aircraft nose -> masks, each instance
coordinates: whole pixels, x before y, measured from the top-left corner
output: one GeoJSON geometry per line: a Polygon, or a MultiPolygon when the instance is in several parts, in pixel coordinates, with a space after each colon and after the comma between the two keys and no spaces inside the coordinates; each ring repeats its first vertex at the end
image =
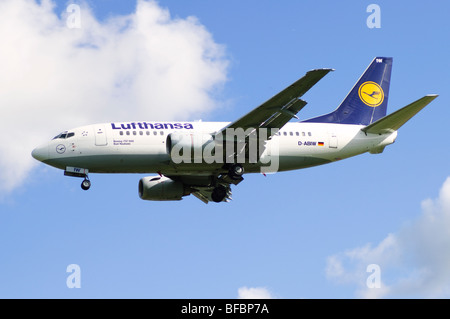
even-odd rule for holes
{"type": "Polygon", "coordinates": [[[43,162],[44,161],[48,159],[48,145],[43,145],[36,148],[32,151],[32,157],[39,161],[43,162]]]}

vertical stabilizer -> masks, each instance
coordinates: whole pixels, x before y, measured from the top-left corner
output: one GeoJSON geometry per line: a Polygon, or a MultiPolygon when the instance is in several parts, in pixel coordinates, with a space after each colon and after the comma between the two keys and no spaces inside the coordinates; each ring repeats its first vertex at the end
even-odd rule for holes
{"type": "Polygon", "coordinates": [[[304,121],[305,122],[333,123],[344,124],[353,124],[368,125],[385,116],[387,111],[387,107],[392,65],[393,59],[386,57],[375,57],[369,66],[343,101],[336,110],[328,114],[324,115],[304,121]]]}

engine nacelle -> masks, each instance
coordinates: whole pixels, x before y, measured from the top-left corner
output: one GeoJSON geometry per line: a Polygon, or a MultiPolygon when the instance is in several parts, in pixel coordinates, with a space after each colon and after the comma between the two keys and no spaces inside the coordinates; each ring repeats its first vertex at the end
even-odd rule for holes
{"type": "Polygon", "coordinates": [[[215,145],[213,136],[211,134],[175,132],[168,135],[166,141],[166,150],[172,161],[177,164],[184,162],[184,163],[201,162],[205,157],[214,156],[215,145]],[[209,148],[206,151],[205,148],[209,148]]]}
{"type": "Polygon", "coordinates": [[[178,181],[175,181],[167,177],[161,176],[151,176],[142,178],[139,182],[139,195],[141,199],[145,200],[162,201],[181,200],[183,196],[189,195],[189,192],[187,192],[183,183],[178,181]]]}

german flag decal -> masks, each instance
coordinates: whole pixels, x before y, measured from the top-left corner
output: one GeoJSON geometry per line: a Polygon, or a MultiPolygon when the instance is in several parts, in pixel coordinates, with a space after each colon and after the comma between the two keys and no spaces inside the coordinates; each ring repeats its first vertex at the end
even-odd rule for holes
{"type": "Polygon", "coordinates": [[[318,142],[318,146],[324,146],[324,142],[318,142]]]}

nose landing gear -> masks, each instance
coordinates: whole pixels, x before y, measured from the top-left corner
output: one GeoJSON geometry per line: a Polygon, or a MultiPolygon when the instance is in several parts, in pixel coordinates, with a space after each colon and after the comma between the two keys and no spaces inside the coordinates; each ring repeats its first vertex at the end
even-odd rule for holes
{"type": "Polygon", "coordinates": [[[87,175],[81,184],[81,188],[86,191],[87,190],[91,187],[91,183],[89,179],[88,180],[88,176],[87,175]]]}
{"type": "Polygon", "coordinates": [[[66,176],[79,177],[84,178],[83,182],[81,183],[81,187],[83,190],[87,190],[91,187],[91,183],[88,177],[88,169],[79,168],[71,167],[66,167],[64,174],[66,176]]]}

